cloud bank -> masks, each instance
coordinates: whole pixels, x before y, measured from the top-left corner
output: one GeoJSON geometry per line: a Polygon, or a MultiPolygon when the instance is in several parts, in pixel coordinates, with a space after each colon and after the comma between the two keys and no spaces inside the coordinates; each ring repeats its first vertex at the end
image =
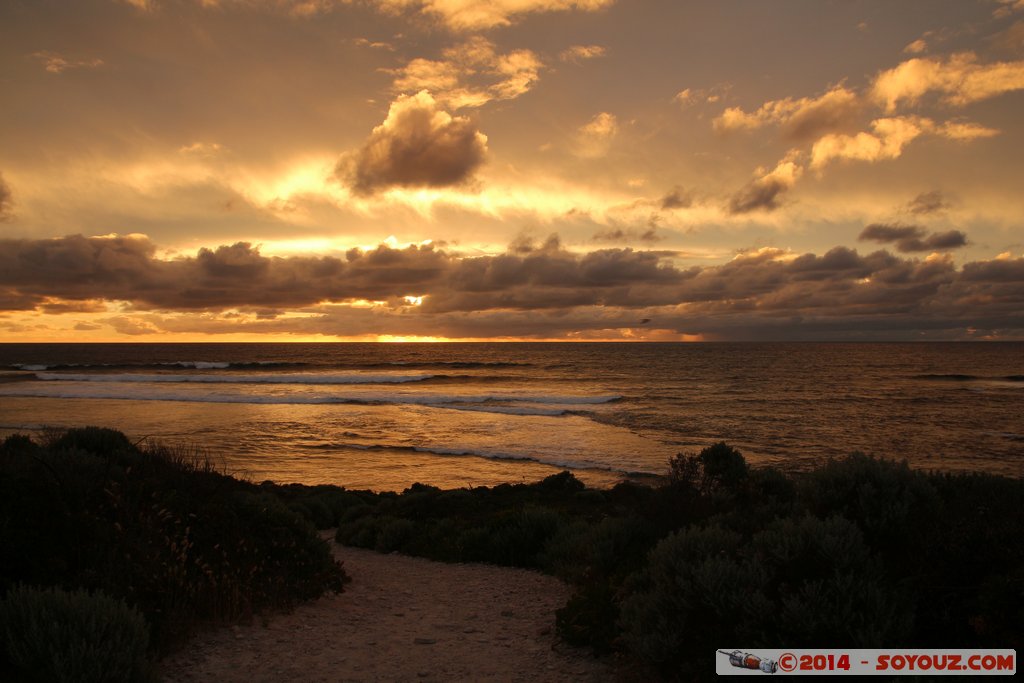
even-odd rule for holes
{"type": "MultiPolygon", "coordinates": [[[[958,269],[949,257],[903,258],[881,250],[866,255],[841,246],[822,254],[791,254],[774,248],[747,252],[720,266],[679,268],[666,252],[603,249],[579,255],[565,250],[555,236],[540,245],[525,241],[513,244],[505,254],[471,257],[426,246],[351,250],[342,256],[266,257],[247,242],[199,250],[194,257],[157,258],[155,245],[142,235],[97,237],[72,236],[48,240],[0,240],[0,301],[7,310],[50,310],[53,314],[94,309],[100,301],[128,302],[129,308],[116,321],[122,331],[168,330],[167,320],[201,329],[215,319],[221,331],[290,330],[300,333],[346,334],[340,321],[360,320],[367,331],[379,334],[442,334],[454,336],[566,336],[589,330],[635,327],[639,318],[650,318],[652,328],[722,336],[763,328],[814,331],[882,327],[893,332],[991,326],[1024,331],[1024,257],[971,262],[958,269]],[[381,302],[372,306],[351,306],[359,301],[381,302]],[[298,317],[281,315],[286,310],[304,313],[298,317]]],[[[908,240],[949,244],[959,241],[948,233],[928,235],[915,226],[874,225],[866,227],[863,238],[898,243],[908,240]]]]}

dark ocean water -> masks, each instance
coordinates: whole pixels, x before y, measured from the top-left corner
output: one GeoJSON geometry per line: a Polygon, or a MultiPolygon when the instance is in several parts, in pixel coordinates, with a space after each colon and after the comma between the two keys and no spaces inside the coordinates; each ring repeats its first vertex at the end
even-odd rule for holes
{"type": "Polygon", "coordinates": [[[980,471],[1024,477],[1024,343],[885,344],[14,344],[0,345],[0,434],[69,426],[96,425],[118,428],[133,438],[203,446],[230,471],[261,478],[398,490],[415,481],[446,486],[532,480],[568,467],[595,485],[611,483],[623,474],[663,474],[670,456],[724,440],[742,450],[750,462],[798,470],[854,450],[909,461],[913,467],[951,471],[980,471]]]}

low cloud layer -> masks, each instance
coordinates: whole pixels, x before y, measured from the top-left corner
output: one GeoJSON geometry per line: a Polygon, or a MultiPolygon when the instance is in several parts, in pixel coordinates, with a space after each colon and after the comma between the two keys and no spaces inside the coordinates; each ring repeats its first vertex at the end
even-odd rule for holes
{"type": "Polygon", "coordinates": [[[894,244],[899,251],[904,253],[949,250],[967,246],[967,239],[965,234],[958,230],[952,230],[940,233],[929,233],[923,228],[916,226],[912,226],[881,224],[872,224],[865,227],[857,239],[863,241],[871,241],[894,244]]]}
{"type": "Polygon", "coordinates": [[[472,121],[465,117],[454,117],[439,108],[429,93],[422,91],[412,96],[401,96],[392,103],[386,120],[374,129],[367,141],[355,156],[350,170],[342,163],[337,174],[350,182],[352,190],[358,195],[369,195],[393,187],[441,187],[457,185],[467,182],[484,160],[487,152],[487,137],[478,131],[472,121]]]}
{"type": "MultiPolygon", "coordinates": [[[[881,250],[865,255],[840,246],[822,254],[794,255],[773,248],[747,252],[720,266],[679,268],[665,252],[605,249],[577,255],[564,249],[554,237],[539,245],[523,241],[501,255],[469,257],[428,247],[352,250],[343,256],[266,257],[246,242],[200,250],[195,256],[170,259],[157,258],[155,245],[143,236],[95,237],[70,236],[56,240],[0,240],[0,301],[10,310],[47,309],[54,313],[95,310],[99,301],[129,302],[129,308],[116,319],[121,332],[141,333],[170,330],[166,322],[184,312],[202,310],[213,314],[178,319],[179,331],[189,324],[198,329],[215,319],[221,332],[255,330],[331,334],[357,334],[340,328],[340,321],[359,319],[366,333],[465,336],[566,336],[589,330],[635,327],[640,319],[649,318],[652,329],[728,337],[728,331],[768,328],[775,330],[851,329],[883,323],[893,333],[916,329],[960,329],[999,322],[1002,329],[1024,329],[1024,258],[971,262],[958,269],[949,257],[903,258],[881,250]],[[370,308],[345,305],[355,301],[383,302],[370,308]],[[280,316],[285,311],[306,312],[298,316],[280,316]]],[[[891,242],[945,239],[912,226],[876,225],[865,230],[866,238],[891,242]]]]}

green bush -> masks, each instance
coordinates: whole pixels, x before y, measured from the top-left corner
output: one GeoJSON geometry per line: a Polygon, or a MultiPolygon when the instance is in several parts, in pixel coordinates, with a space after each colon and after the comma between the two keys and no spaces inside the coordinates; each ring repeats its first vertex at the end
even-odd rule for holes
{"type": "Polygon", "coordinates": [[[855,453],[839,460],[831,460],[801,479],[801,496],[812,513],[820,517],[839,515],[856,523],[864,533],[870,545],[894,553],[911,548],[910,542],[920,538],[921,532],[929,532],[939,510],[939,499],[935,488],[924,473],[911,470],[907,463],[876,459],[859,453],[855,453]]]}
{"type": "Polygon", "coordinates": [[[149,642],[148,626],[142,615],[122,601],[100,593],[91,594],[81,590],[70,592],[57,588],[39,589],[19,585],[12,588],[0,603],[0,635],[3,653],[12,677],[17,680],[62,683],[115,683],[153,680],[152,667],[146,656],[149,642]]]}
{"type": "Polygon", "coordinates": [[[516,511],[495,526],[491,540],[491,559],[500,564],[525,567],[536,567],[540,565],[540,556],[549,540],[555,535],[563,522],[556,512],[548,509],[530,506],[516,511]]]}
{"type": "Polygon", "coordinates": [[[571,583],[580,584],[599,578],[620,578],[638,568],[647,552],[657,539],[643,519],[635,515],[621,517],[609,517],[594,523],[579,521],[565,525],[546,544],[542,558],[542,565],[548,570],[571,583]]]}
{"type": "Polygon", "coordinates": [[[750,469],[738,451],[720,442],[694,455],[681,454],[671,461],[668,485],[653,487],[625,481],[606,491],[590,491],[567,472],[541,482],[445,491],[416,484],[401,494],[341,493],[351,497],[339,513],[339,542],[449,561],[479,561],[539,568],[571,582],[574,595],[557,616],[558,633],[570,643],[628,651],[670,677],[703,678],[711,673],[690,663],[713,664],[706,653],[728,641],[772,648],[783,642],[799,647],[1018,647],[1024,637],[1024,505],[1024,482],[993,476],[936,475],[857,454],[827,463],[805,474],[787,474],[771,468],[750,469]]]}
{"type": "Polygon", "coordinates": [[[825,520],[809,517],[777,520],[750,538],[719,526],[685,529],[662,540],[650,554],[649,565],[630,582],[631,595],[622,604],[623,638],[632,651],[664,672],[683,672],[695,676],[709,675],[708,653],[724,642],[744,642],[749,647],[776,647],[780,641],[796,647],[877,647],[900,641],[910,633],[910,607],[900,593],[889,585],[855,525],[839,517],[825,520]]]}
{"type": "Polygon", "coordinates": [[[381,552],[390,552],[404,549],[416,536],[418,529],[418,525],[410,519],[393,519],[385,523],[376,539],[375,548],[381,552]]]}

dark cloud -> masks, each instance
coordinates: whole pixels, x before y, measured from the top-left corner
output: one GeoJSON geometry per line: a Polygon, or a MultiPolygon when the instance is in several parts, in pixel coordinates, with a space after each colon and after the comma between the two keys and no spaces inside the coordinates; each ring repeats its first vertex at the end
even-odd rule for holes
{"type": "MultiPolygon", "coordinates": [[[[168,331],[259,331],[304,334],[426,334],[465,337],[511,336],[552,337],[639,327],[737,339],[762,328],[770,338],[809,338],[862,334],[856,330],[890,331],[892,339],[909,330],[941,330],[948,336],[968,327],[1024,330],[1024,258],[968,263],[959,271],[950,256],[920,259],[878,251],[866,255],[845,247],[796,256],[772,249],[745,252],[723,265],[683,268],[673,264],[669,253],[628,249],[601,249],[584,254],[569,252],[554,235],[539,243],[522,238],[503,254],[471,257],[426,246],[349,251],[342,256],[266,257],[250,244],[241,243],[200,250],[194,257],[157,258],[155,245],[144,237],[67,238],[43,240],[0,240],[0,303],[9,309],[60,313],[98,311],[103,301],[129,301],[123,313],[102,320],[122,334],[145,335],[168,331]],[[358,300],[383,302],[373,307],[355,308],[341,304],[358,300]],[[424,297],[419,305],[410,305],[405,297],[424,297]],[[305,312],[300,318],[281,314],[290,311],[305,312]],[[201,309],[210,315],[191,315],[201,309]]],[[[915,236],[912,226],[879,226],[869,233],[893,238],[943,241],[944,235],[915,236]]]]}
{"type": "MultiPolygon", "coordinates": [[[[967,242],[966,234],[958,230],[951,230],[941,233],[934,233],[924,240],[923,248],[913,250],[915,251],[936,250],[952,249],[966,246],[967,242]]],[[[901,251],[909,251],[902,248],[901,251]]]]}
{"type": "Polygon", "coordinates": [[[899,251],[905,253],[953,249],[965,246],[967,242],[966,234],[958,230],[952,230],[942,233],[934,233],[928,234],[926,230],[918,226],[912,226],[881,224],[872,224],[865,227],[858,237],[860,241],[870,240],[882,243],[894,243],[899,251]]]}
{"type": "Polygon", "coordinates": [[[935,190],[918,194],[908,205],[908,210],[915,215],[926,215],[933,214],[948,209],[951,205],[942,192],[935,190]]]}
{"type": "Polygon", "coordinates": [[[731,214],[742,214],[759,210],[772,211],[782,206],[779,199],[782,194],[789,189],[790,184],[780,179],[772,177],[766,177],[751,182],[731,197],[727,208],[731,214]]]}
{"type": "Polygon", "coordinates": [[[1007,29],[993,36],[991,39],[992,44],[997,50],[1014,55],[1024,55],[1024,21],[1018,20],[1007,29]]]}
{"type": "Polygon", "coordinates": [[[860,241],[870,240],[884,243],[907,239],[919,238],[926,234],[925,230],[917,226],[908,226],[884,224],[870,224],[864,228],[858,237],[860,241]]]}
{"type": "Polygon", "coordinates": [[[625,230],[620,228],[602,230],[594,234],[591,238],[596,241],[621,242],[639,241],[651,243],[664,239],[664,237],[658,233],[656,226],[652,226],[644,230],[630,229],[625,230]]]}
{"type": "Polygon", "coordinates": [[[839,86],[816,100],[812,100],[796,110],[784,124],[783,131],[788,138],[801,141],[814,140],[828,133],[848,131],[856,125],[863,107],[859,99],[850,91],[839,86]]]}
{"type": "Polygon", "coordinates": [[[13,203],[11,188],[6,183],[1,172],[0,172],[0,221],[9,220],[12,215],[11,211],[13,203]]]}
{"type": "Polygon", "coordinates": [[[680,188],[676,188],[661,198],[660,203],[661,210],[670,210],[682,208],[688,208],[693,204],[693,199],[691,195],[680,188]]]}
{"type": "Polygon", "coordinates": [[[375,128],[364,145],[350,162],[342,162],[337,170],[338,177],[348,181],[356,194],[369,195],[393,187],[441,187],[461,184],[471,179],[475,171],[484,161],[487,151],[487,139],[467,117],[453,117],[439,108],[428,92],[422,91],[414,96],[400,96],[391,106],[386,120],[375,128]]]}

